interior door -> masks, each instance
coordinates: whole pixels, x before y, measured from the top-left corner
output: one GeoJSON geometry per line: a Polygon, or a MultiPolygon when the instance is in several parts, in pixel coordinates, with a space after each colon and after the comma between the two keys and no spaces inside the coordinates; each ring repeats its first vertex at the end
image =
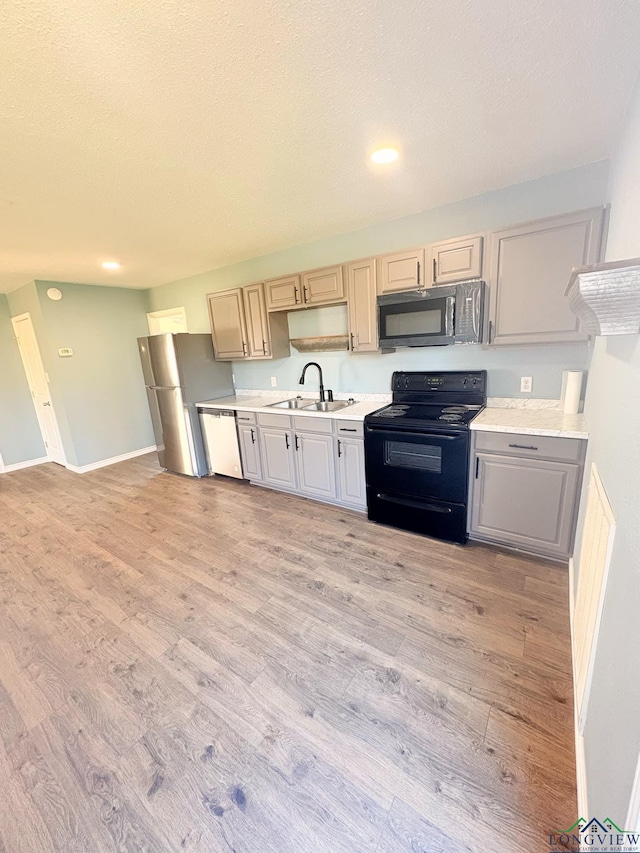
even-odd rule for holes
{"type": "Polygon", "coordinates": [[[12,319],[12,322],[32,397],[38,421],[49,459],[54,462],[63,465],[67,464],[57,421],[49,391],[48,384],[30,315],[26,314],[12,319]]]}

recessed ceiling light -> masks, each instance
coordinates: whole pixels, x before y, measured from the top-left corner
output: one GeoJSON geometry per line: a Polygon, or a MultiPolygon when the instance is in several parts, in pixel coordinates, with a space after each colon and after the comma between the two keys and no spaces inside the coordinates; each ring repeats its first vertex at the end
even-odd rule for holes
{"type": "Polygon", "coordinates": [[[381,164],[388,164],[393,162],[399,158],[399,151],[394,148],[382,148],[374,151],[371,155],[371,159],[374,163],[381,164]]]}
{"type": "Polygon", "coordinates": [[[106,261],[102,263],[102,267],[107,270],[111,270],[112,271],[120,269],[120,264],[115,261],[106,261]]]}

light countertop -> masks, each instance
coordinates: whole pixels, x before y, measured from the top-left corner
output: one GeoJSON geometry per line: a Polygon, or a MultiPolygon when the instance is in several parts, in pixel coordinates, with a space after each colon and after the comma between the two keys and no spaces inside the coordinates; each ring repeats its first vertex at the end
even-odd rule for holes
{"type": "MultiPolygon", "coordinates": [[[[362,421],[366,415],[383,407],[386,403],[378,401],[361,401],[337,411],[329,412],[319,412],[300,409],[277,409],[269,404],[290,398],[289,396],[275,397],[276,396],[267,397],[263,396],[255,397],[244,395],[235,395],[198,403],[198,407],[216,410],[223,409],[241,411],[245,411],[322,418],[327,418],[362,421]]],[[[317,401],[317,396],[309,397],[311,402],[317,401]]]]}
{"type": "Polygon", "coordinates": [[[588,430],[584,414],[565,415],[561,410],[545,409],[511,408],[500,408],[486,407],[470,424],[470,429],[485,431],[582,439],[588,439],[588,430]]]}

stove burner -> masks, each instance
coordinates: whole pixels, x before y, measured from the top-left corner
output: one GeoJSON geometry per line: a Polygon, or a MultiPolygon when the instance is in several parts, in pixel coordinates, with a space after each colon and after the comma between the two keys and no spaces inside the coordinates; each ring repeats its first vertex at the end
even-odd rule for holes
{"type": "Polygon", "coordinates": [[[402,417],[409,408],[409,405],[392,405],[385,409],[383,414],[387,417],[402,417]]]}
{"type": "Polygon", "coordinates": [[[439,420],[451,422],[458,422],[462,420],[461,415],[457,413],[444,413],[439,416],[439,420]]]}
{"type": "Polygon", "coordinates": [[[468,407],[463,405],[453,405],[446,407],[442,409],[443,414],[464,414],[468,409],[468,407]]]}

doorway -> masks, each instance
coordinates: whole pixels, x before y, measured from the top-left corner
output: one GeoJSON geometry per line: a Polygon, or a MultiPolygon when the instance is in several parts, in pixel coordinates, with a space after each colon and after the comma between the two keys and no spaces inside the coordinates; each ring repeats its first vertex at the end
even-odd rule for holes
{"type": "Polygon", "coordinates": [[[57,421],[50,394],[47,380],[30,314],[28,313],[12,318],[12,322],[21,357],[35,409],[38,422],[49,460],[66,466],[66,460],[57,421]]]}
{"type": "Polygon", "coordinates": [[[154,335],[168,333],[180,333],[188,331],[187,326],[186,313],[184,307],[151,312],[147,314],[150,335],[154,335]]]}

